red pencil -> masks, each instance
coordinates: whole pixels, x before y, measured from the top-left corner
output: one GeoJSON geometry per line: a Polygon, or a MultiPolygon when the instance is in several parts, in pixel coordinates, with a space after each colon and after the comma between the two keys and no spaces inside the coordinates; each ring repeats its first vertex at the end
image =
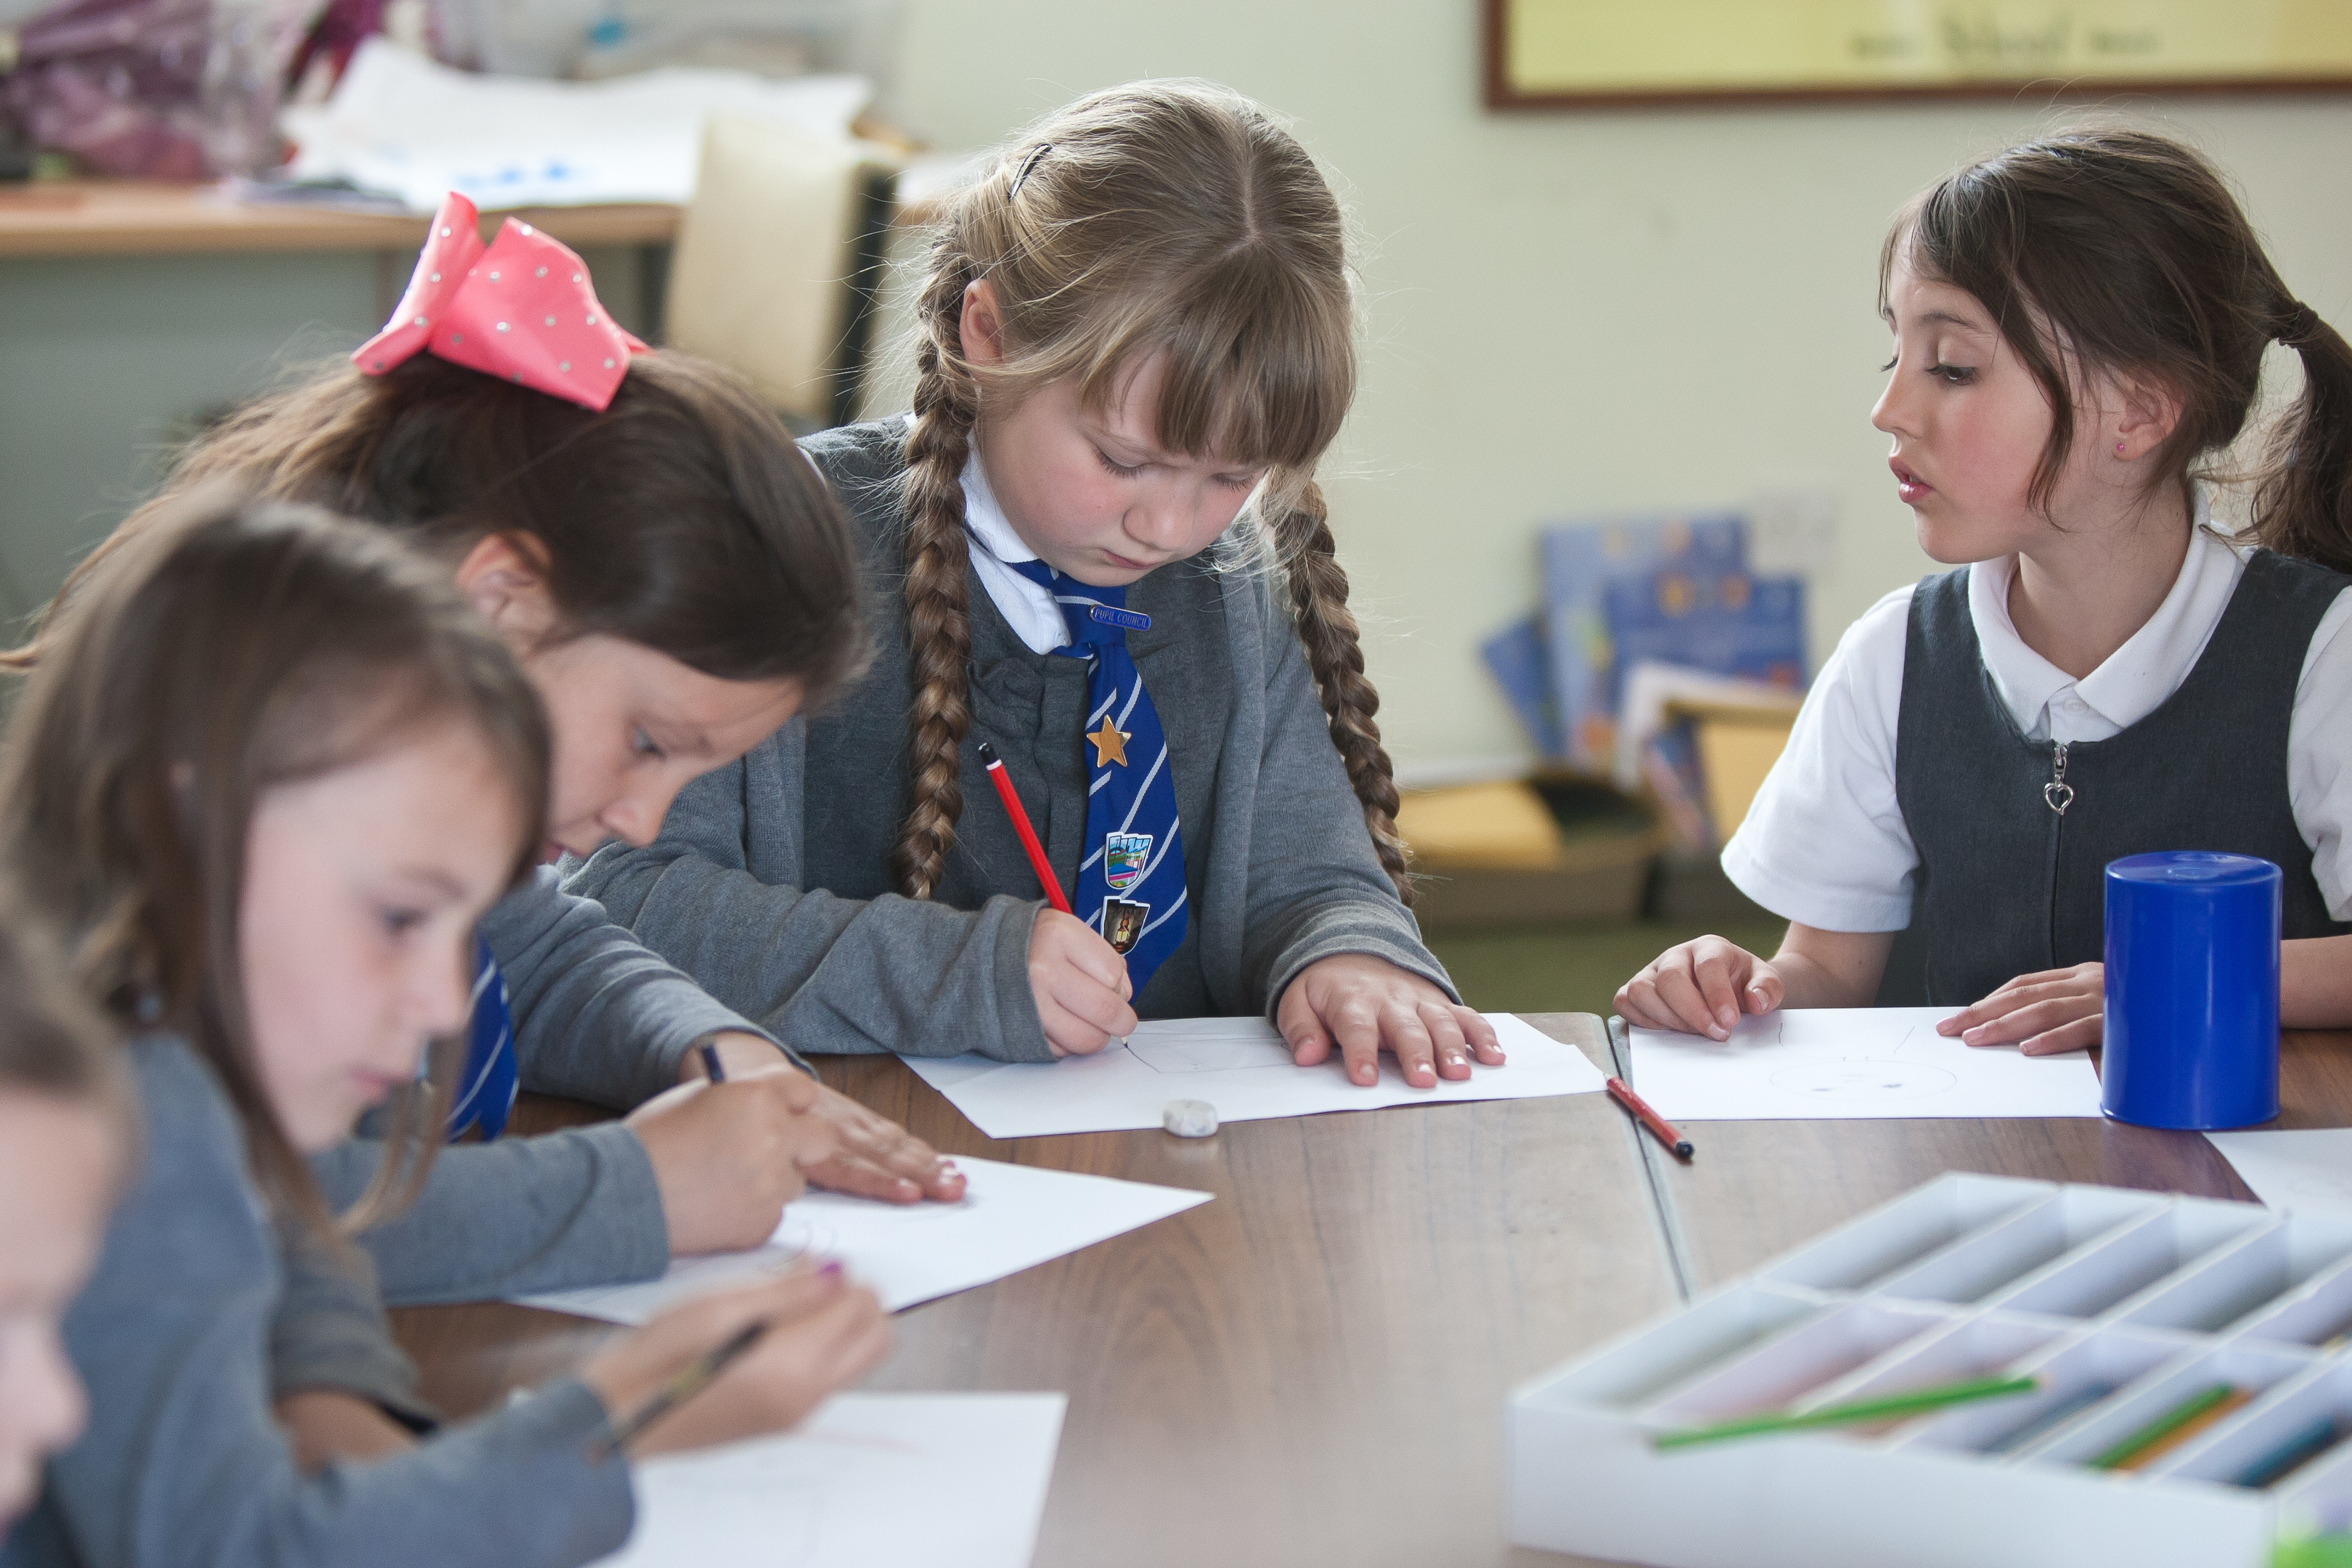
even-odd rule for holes
{"type": "Polygon", "coordinates": [[[1066,914],[1073,912],[1007,773],[1003,762],[991,743],[982,741],[976,750],[1024,848],[1047,899],[1055,909],[1066,914]]]}
{"type": "Polygon", "coordinates": [[[1621,1079],[1611,1077],[1607,1081],[1608,1093],[1626,1109],[1678,1158],[1686,1161],[1694,1157],[1694,1146],[1644,1101],[1621,1079]]]}

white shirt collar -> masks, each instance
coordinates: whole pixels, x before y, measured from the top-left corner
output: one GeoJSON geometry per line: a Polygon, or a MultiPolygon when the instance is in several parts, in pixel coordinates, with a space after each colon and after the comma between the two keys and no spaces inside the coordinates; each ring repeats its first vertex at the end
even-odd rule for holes
{"type": "Polygon", "coordinates": [[[2028,740],[2103,741],[2145,717],[2179,688],[2196,664],[2233,594],[2244,563],[2237,549],[2211,528],[2208,498],[2198,489],[2191,537],[2179,576],[2156,612],[2124,645],[2079,682],[2023,643],[2009,615],[2007,601],[2017,562],[2013,555],[1973,564],[1969,583],[1970,612],[1984,663],[2005,705],[2028,740]]]}
{"type": "Polygon", "coordinates": [[[1021,541],[993,494],[975,443],[960,477],[964,492],[966,525],[998,560],[1010,563],[1039,559],[1038,554],[1021,541]]]}
{"type": "Polygon", "coordinates": [[[992,491],[975,446],[961,475],[964,496],[964,519],[968,533],[981,547],[971,552],[974,571],[989,597],[1022,642],[1036,653],[1051,652],[1068,643],[1066,623],[1050,590],[1015,570],[1013,564],[1040,559],[1019,538],[992,491]]]}

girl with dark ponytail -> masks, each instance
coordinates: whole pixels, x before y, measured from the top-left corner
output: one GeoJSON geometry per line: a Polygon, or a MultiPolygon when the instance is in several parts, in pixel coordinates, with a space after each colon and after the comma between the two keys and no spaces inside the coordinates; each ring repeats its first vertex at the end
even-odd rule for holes
{"type": "Polygon", "coordinates": [[[2228,851],[2273,860],[2284,869],[2282,1022],[2292,1028],[2352,1025],[2352,349],[2282,280],[2219,174],[2193,151],[2144,132],[2084,130],[2015,147],[1940,180],[1902,212],[1882,250],[1880,305],[1896,345],[1873,424],[1894,438],[1891,465],[1927,553],[1962,568],[1887,595],[1850,629],[1809,696],[1789,746],[1723,858],[1747,893],[1792,922],[1769,963],[1714,936],[1672,949],[1618,993],[1618,1009],[1633,1023],[1725,1037],[1744,1010],[1904,1002],[1963,1005],[1941,1032],[2041,1055],[2098,1044],[2101,1037],[2104,866],[2119,857],[2160,850],[2228,851]],[[2249,423],[2273,342],[2300,364],[2302,390],[2267,434],[2241,530],[2215,525],[2209,493],[2249,423]]]}
{"type": "Polygon", "coordinates": [[[820,435],[807,447],[856,521],[881,626],[877,667],[837,707],[688,789],[651,849],[606,848],[571,879],[721,998],[808,1048],[1043,1058],[1097,1050],[1145,1016],[1272,1012],[1301,1065],[1343,1054],[1355,1082],[1374,1082],[1383,1049],[1418,1086],[1501,1060],[1489,1027],[1460,1005],[1413,923],[1394,784],[1315,470],[1354,393],[1353,316],[1339,206],[1305,151],[1255,106],[1213,88],[1155,81],[1098,93],[1047,118],[947,205],[917,297],[919,375],[910,416],[820,435]],[[983,776],[982,743],[1002,754],[1076,914],[1054,911],[983,776]]]}

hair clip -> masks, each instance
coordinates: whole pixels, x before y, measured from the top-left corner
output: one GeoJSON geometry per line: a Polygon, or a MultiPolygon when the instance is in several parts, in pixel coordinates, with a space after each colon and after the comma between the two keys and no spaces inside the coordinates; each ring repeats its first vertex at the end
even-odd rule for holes
{"type": "Polygon", "coordinates": [[[1016,198],[1023,185],[1040,161],[1051,150],[1053,143],[1044,142],[1033,149],[1024,160],[1010,184],[1008,191],[1008,200],[1016,198]]]}

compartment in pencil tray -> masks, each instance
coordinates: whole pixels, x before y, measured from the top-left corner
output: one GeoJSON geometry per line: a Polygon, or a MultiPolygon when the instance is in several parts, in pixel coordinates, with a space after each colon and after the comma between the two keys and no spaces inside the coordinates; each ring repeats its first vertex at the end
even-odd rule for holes
{"type": "Polygon", "coordinates": [[[2232,1332],[2247,1337],[2284,1343],[2314,1346],[2331,1355],[2352,1351],[2352,1257],[2320,1270],[2298,1286],[2276,1297],[2240,1320],[2232,1332]]]}
{"type": "Polygon", "coordinates": [[[2119,1311],[2118,1321],[2138,1326],[2213,1332],[2247,1320],[2274,1305],[2283,1307],[2306,1285],[2352,1258],[2352,1222],[2320,1215],[2289,1215],[2234,1244],[2224,1244],[2119,1311]]]}
{"type": "Polygon", "coordinates": [[[1794,1407],[1900,1345],[1950,1325],[1951,1316],[1936,1309],[1893,1302],[1856,1301],[1835,1306],[1720,1364],[1679,1387],[1642,1413],[1643,1420],[1669,1427],[1698,1425],[1794,1407]]]}
{"type": "Polygon", "coordinates": [[[1759,1277],[1763,1280],[1828,1291],[1859,1291],[2030,1206],[2051,1202],[2060,1190],[2054,1184],[1969,1174],[1951,1174],[1924,1185],[1843,1226],[1780,1260],[1759,1277]]]}
{"type": "Polygon", "coordinates": [[[2123,1390],[2208,1342],[2167,1332],[2098,1329],[2052,1343],[2001,1370],[2038,1377],[2043,1385],[2031,1394],[1957,1407],[1907,1426],[1895,1439],[1907,1448],[1929,1448],[2003,1457],[2030,1450],[2082,1420],[2123,1390]]]}
{"type": "MultiPolygon", "coordinates": [[[[1796,1412],[1890,1399],[1909,1394],[2001,1375],[2058,1341],[2068,1331],[2064,1324],[1989,1313],[1952,1321],[1919,1339],[1904,1342],[1833,1382],[1819,1385],[1793,1404],[1796,1412]]],[[[1852,1436],[1885,1437],[1924,1419],[1914,1414],[1866,1424],[1842,1425],[1837,1428],[1852,1436]]],[[[1990,1403],[2015,1403],[2027,1395],[1996,1396],[1990,1403]]]]}
{"type": "Polygon", "coordinates": [[[1823,1310],[1823,1300],[1810,1293],[1764,1288],[1742,1283],[1715,1292],[1666,1320],[1634,1331],[1540,1389],[1545,1402],[1633,1409],[1771,1340],[1823,1310]]]}
{"type": "Polygon", "coordinates": [[[2322,1363],[2272,1390],[2227,1430],[2149,1467],[2149,1473],[2268,1492],[2284,1500],[2300,1493],[2326,1494],[2352,1502],[2352,1366],[2322,1363]]]}
{"type": "Polygon", "coordinates": [[[2250,1205],[2183,1199],[2137,1223],[2117,1228],[2021,1279],[1991,1300],[2002,1310],[2071,1318],[2094,1318],[2227,1245],[2273,1223],[2263,1210],[2250,1205]]]}
{"type": "Polygon", "coordinates": [[[2111,1232],[2148,1220],[2168,1206],[2168,1200],[2154,1194],[2088,1186],[2065,1189],[2046,1202],[2022,1211],[1942,1249],[1892,1276],[1875,1288],[1875,1293],[1889,1298],[1964,1304],[1981,1302],[2040,1274],[2051,1265],[2111,1232]]]}
{"type": "Polygon", "coordinates": [[[2126,1473],[2147,1473],[2202,1452],[2208,1444],[2237,1430],[2268,1391],[2309,1373],[2315,1363],[2309,1352],[2240,1341],[2188,1350],[2020,1452],[2030,1462],[2126,1473]]]}

